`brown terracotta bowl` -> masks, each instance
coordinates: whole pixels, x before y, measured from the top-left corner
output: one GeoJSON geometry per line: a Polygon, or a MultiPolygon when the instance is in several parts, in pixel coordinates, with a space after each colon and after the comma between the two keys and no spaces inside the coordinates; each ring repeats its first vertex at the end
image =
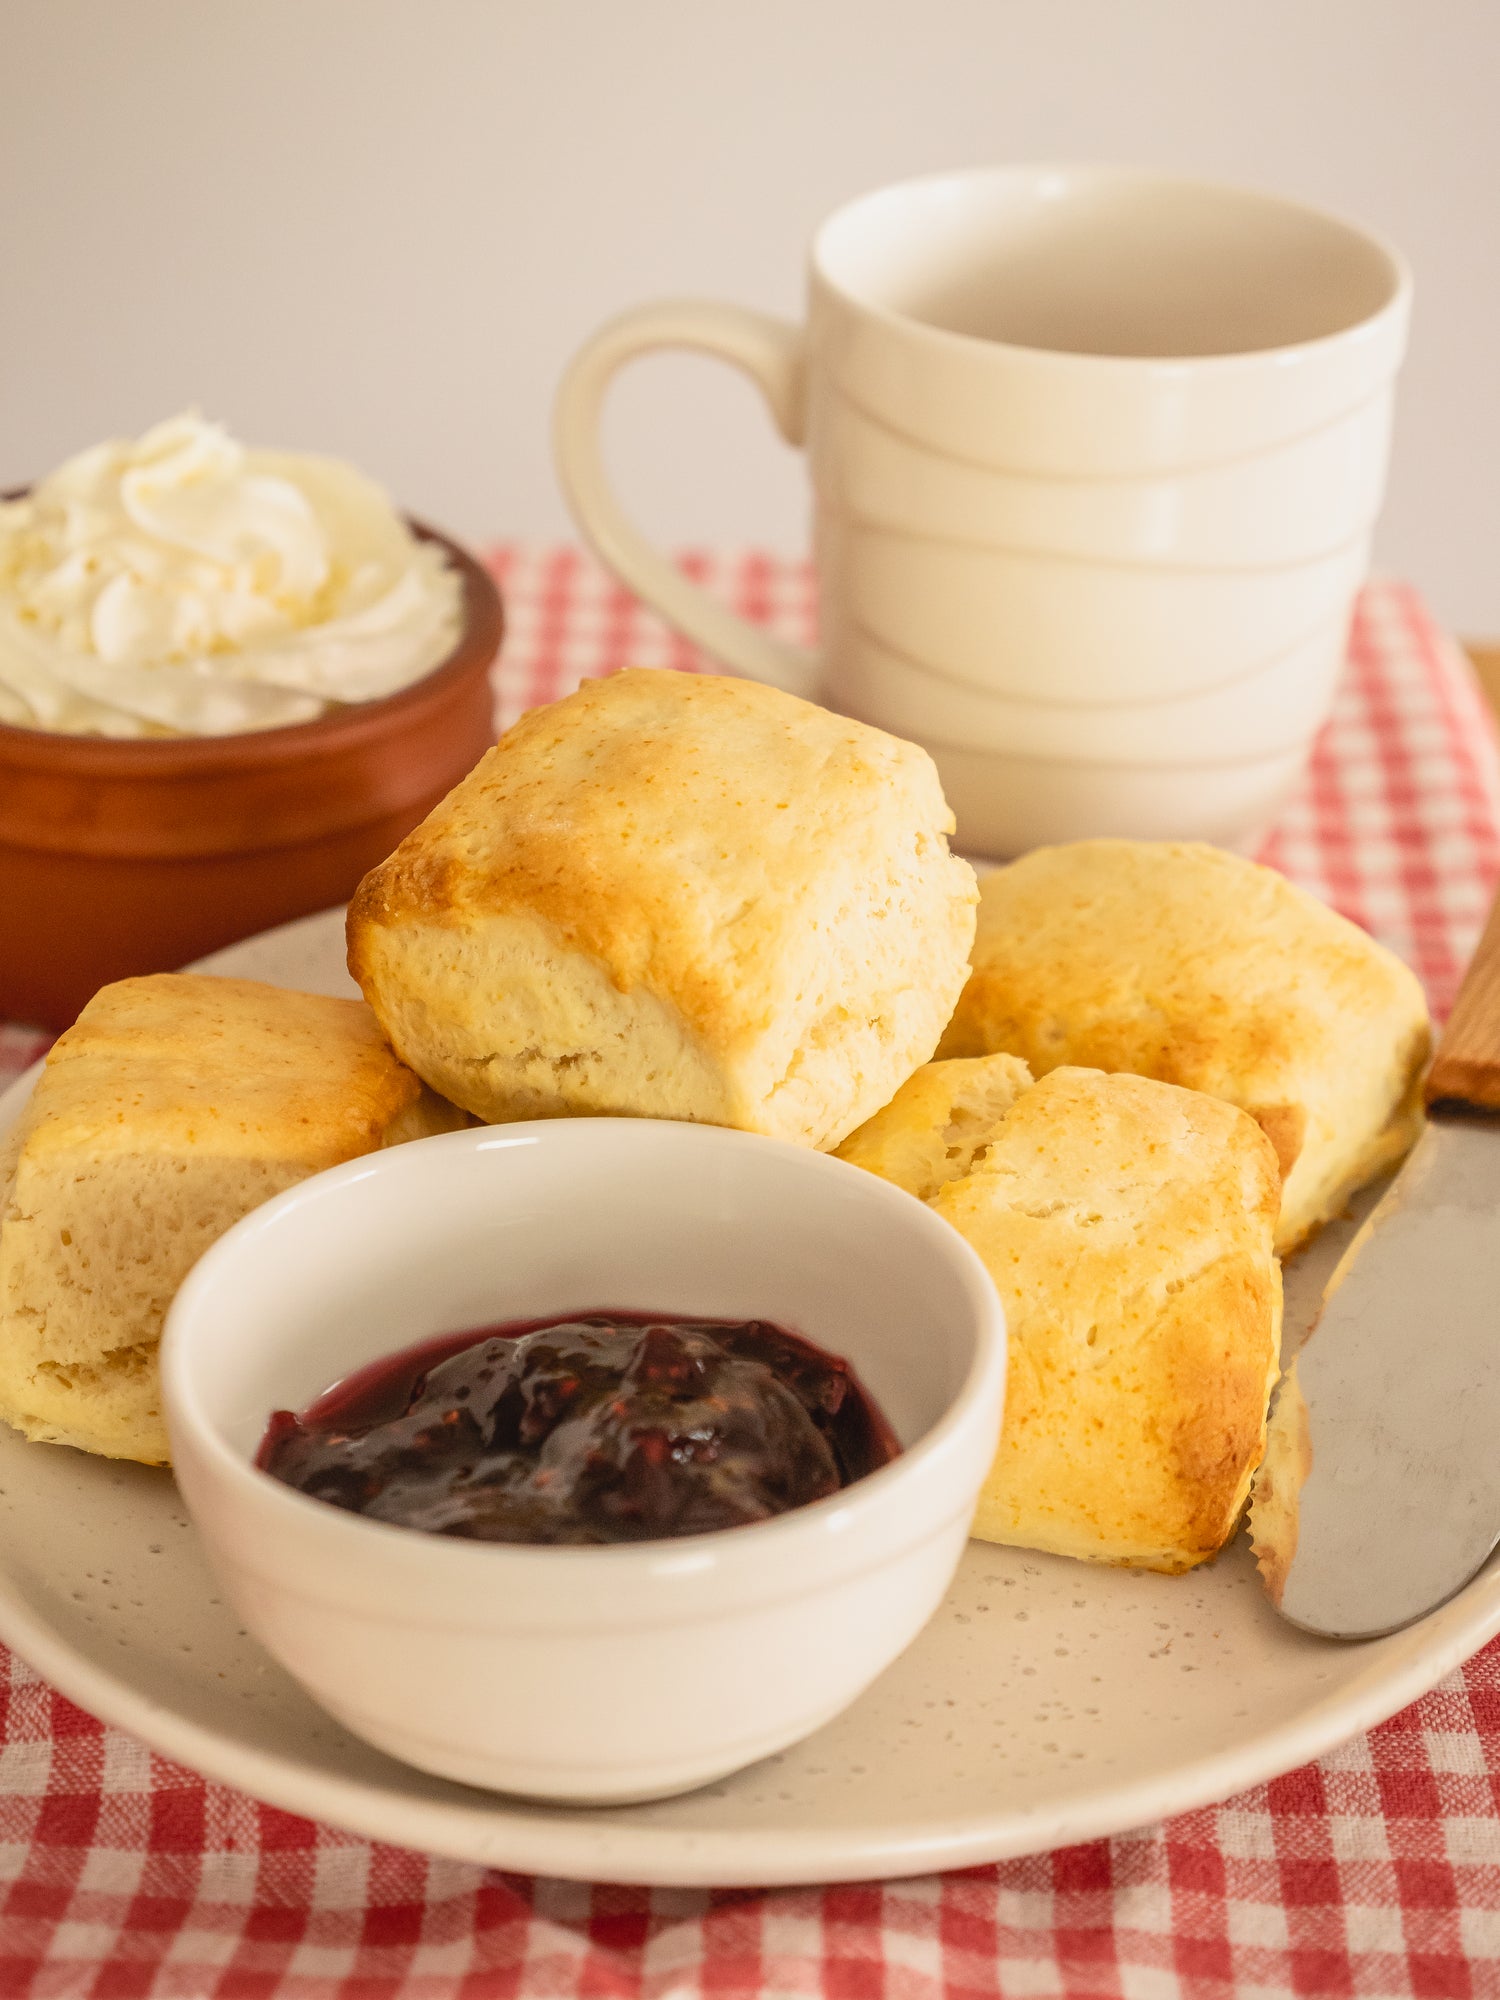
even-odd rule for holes
{"type": "Polygon", "coordinates": [[[127,975],[170,969],[260,930],[348,899],[363,874],[392,850],[495,741],[490,671],[504,628],[499,591],[486,571],[448,539],[412,522],[416,533],[441,545],[464,581],[465,622],[459,643],[446,661],[404,691],[300,724],[233,736],[116,741],[0,726],[0,1017],[63,1028],[100,985],[127,975]]]}

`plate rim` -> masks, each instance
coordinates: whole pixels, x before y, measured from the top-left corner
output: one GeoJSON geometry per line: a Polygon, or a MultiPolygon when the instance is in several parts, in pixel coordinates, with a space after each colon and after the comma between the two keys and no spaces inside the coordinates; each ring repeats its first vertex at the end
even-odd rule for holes
{"type": "MultiPolygon", "coordinates": [[[[1421,1624],[1435,1627],[1424,1644],[1234,1746],[1143,1777],[1074,1794],[1053,1809],[1004,1809],[973,1815],[937,1831],[909,1818],[839,1834],[795,1828],[672,1828],[611,1818],[475,1790],[473,1802],[399,1797],[375,1781],[320,1772],[293,1755],[249,1746],[154,1699],[78,1650],[26,1602],[0,1571],[0,1638],[36,1673],[79,1707],[210,1781],[232,1786],[265,1803],[364,1837],[482,1866],[584,1881],[667,1887],[775,1887],[895,1879],[984,1864],[1109,1836],[1210,1805],[1297,1768],[1392,1716],[1427,1692],[1500,1631],[1500,1565],[1493,1563],[1421,1624]]],[[[0,1094],[0,1138],[30,1097],[42,1064],[37,1061],[0,1094]]],[[[303,935],[342,916],[331,910],[232,946],[208,965],[295,928],[303,935]]]]}
{"type": "Polygon", "coordinates": [[[0,1638],[52,1686],[103,1722],[133,1734],[154,1750],[213,1782],[228,1784],[265,1803],[358,1835],[478,1865],[576,1880],[667,1887],[776,1887],[902,1878],[989,1863],[1105,1837],[1209,1805],[1296,1768],[1399,1711],[1442,1679],[1500,1628],[1500,1593],[1490,1577],[1492,1603],[1353,1697],[1345,1690],[1237,1747],[1157,1775],[1076,1795],[1050,1815],[1037,1811],[974,1816],[937,1835],[910,1821],[843,1837],[795,1829],[678,1829],[600,1820],[583,1809],[562,1809],[475,1791],[474,1803],[398,1798],[370,1780],[318,1773],[293,1756],[247,1747],[143,1694],[78,1651],[26,1606],[8,1580],[0,1576],[0,1638]]]}

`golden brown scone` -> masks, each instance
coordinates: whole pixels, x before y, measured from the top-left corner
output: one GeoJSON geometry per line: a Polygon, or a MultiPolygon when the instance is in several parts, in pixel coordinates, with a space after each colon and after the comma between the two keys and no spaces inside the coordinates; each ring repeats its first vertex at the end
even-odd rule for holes
{"type": "Polygon", "coordinates": [[[362,883],[349,912],[349,966],[400,1056],[446,1096],[489,1121],[584,1113],[634,1114],[728,1125],[826,1148],[876,1109],[933,1050],[965,977],[976,893],[972,871],[947,850],[952,823],[931,759],[915,746],[750,681],[636,670],[597,682],[523,718],[410,837],[362,883]]]}
{"type": "MultiPolygon", "coordinates": [[[[1281,1314],[1280,1268],[1272,1249],[1280,1177],[1271,1143],[1245,1113],[1205,1095],[1133,1076],[1063,1066],[1017,1096],[975,1148],[970,1170],[939,1188],[930,1205],[972,1244],[994,1280],[1005,1308],[1010,1344],[1002,1438],[975,1517],[976,1537],[1090,1560],[1176,1572],[1211,1557],[1233,1530],[1262,1450],[1268,1394],[1276,1376],[1281,1314]]],[[[940,1062],[906,1096],[946,1091],[942,1074],[968,1065],[940,1062]]]]}
{"type": "Polygon", "coordinates": [[[838,1156],[896,1184],[926,1202],[948,1183],[966,1175],[1007,1111],[1034,1081],[1026,1064],[1016,1057],[999,1054],[975,1059],[931,1062],[918,1069],[897,1091],[892,1100],[838,1146],[838,1156]]]}
{"type": "Polygon", "coordinates": [[[208,1246],[251,1208],[317,1171],[384,1146],[467,1123],[461,1111],[435,1097],[392,1054],[362,1002],[298,994],[251,982],[191,974],[131,978],[102,989],[54,1047],[8,1149],[10,1171],[0,1196],[0,1416],[31,1437],[149,1463],[166,1462],[169,1448],[159,1406],[156,1352],[166,1308],[188,1270],[208,1246]]]}
{"type": "Polygon", "coordinates": [[[1406,966],[1362,931],[1272,870],[1206,845],[1096,840],[1038,850],[984,878],[971,975],[938,1053],[958,1057],[1003,1050],[1022,1056],[1039,1077],[1062,1063],[1129,1071],[1202,1091],[1248,1110],[1275,1145],[1284,1179],[1277,1248],[1286,1254],[1340,1210],[1352,1192],[1403,1155],[1420,1129],[1420,1078],[1431,1044],[1423,989],[1406,966]]]}

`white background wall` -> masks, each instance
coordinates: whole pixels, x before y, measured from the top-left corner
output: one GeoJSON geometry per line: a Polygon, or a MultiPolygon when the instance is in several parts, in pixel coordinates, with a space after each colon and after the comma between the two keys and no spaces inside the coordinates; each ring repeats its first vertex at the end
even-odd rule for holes
{"type": "MultiPolygon", "coordinates": [[[[412,509],[473,538],[566,532],[546,440],[550,397],[564,358],[601,317],[659,292],[714,294],[794,312],[800,296],[802,248],[815,220],[857,190],[939,166],[1030,157],[1124,159],[1257,182],[1347,211],[1397,239],[1417,269],[1417,310],[1379,561],[1420,581],[1445,619],[1464,632],[1500,634],[1500,5],[1490,0],[731,0],[0,0],[0,481],[18,483],[95,437],[135,429],[194,400],[253,441],[333,450],[372,470],[412,509]]],[[[806,511],[799,471],[738,378],[701,360],[644,362],[618,389],[611,422],[620,477],[646,525],[674,544],[756,540],[799,548],[806,511]]]]}

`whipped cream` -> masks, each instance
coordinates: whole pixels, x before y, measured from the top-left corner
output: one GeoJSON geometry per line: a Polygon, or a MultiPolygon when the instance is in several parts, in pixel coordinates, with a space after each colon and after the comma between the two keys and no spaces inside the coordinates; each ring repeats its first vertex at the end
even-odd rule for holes
{"type": "Polygon", "coordinates": [[[423,677],[454,648],[462,623],[462,584],[437,547],[417,540],[376,485],[334,459],[246,449],[221,427],[188,413],[155,427],[136,441],[108,441],[71,458],[20,500],[0,504],[0,721],[37,729],[115,737],[234,734],[309,720],[336,705],[377,700],[423,677]]]}

